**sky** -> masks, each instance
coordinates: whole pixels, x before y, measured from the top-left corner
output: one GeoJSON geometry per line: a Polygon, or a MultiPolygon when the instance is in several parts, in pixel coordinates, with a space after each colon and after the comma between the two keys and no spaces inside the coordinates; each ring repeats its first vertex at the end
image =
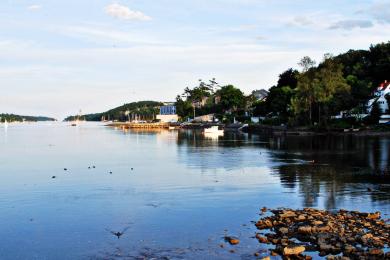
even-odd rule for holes
{"type": "Polygon", "coordinates": [[[275,84],[280,73],[289,68],[299,68],[297,64],[302,56],[309,56],[320,62],[324,53],[338,54],[353,49],[368,49],[371,44],[390,41],[390,0],[329,0],[325,1],[297,0],[126,0],[119,1],[101,0],[0,0],[0,113],[13,113],[25,115],[44,115],[62,119],[67,115],[76,114],[81,109],[83,113],[102,112],[125,103],[142,100],[171,101],[187,87],[195,87],[200,79],[208,80],[214,77],[221,84],[233,84],[248,94],[255,89],[268,88],[275,84]]]}

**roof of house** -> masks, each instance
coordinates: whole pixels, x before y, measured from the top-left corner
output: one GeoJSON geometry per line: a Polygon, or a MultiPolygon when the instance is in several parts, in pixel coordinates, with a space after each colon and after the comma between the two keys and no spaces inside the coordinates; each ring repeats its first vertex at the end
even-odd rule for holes
{"type": "Polygon", "coordinates": [[[385,80],[384,82],[379,85],[378,90],[384,90],[390,85],[390,81],[385,80]]]}
{"type": "Polygon", "coordinates": [[[252,93],[255,95],[259,95],[264,97],[268,96],[269,92],[268,91],[264,89],[259,89],[261,90],[254,90],[252,93]]]}

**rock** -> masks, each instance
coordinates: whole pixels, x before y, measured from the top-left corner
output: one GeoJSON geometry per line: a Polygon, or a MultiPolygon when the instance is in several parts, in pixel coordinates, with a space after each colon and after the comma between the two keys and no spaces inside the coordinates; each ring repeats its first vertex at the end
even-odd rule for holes
{"type": "Polygon", "coordinates": [[[317,221],[319,220],[311,222],[314,224],[312,225],[320,226],[318,225],[322,225],[325,224],[321,221],[317,221]]]}
{"type": "Polygon", "coordinates": [[[320,251],[324,251],[328,252],[333,250],[334,248],[332,245],[328,244],[319,244],[319,247],[320,251]]]}
{"type": "Polygon", "coordinates": [[[298,233],[305,234],[310,234],[312,231],[312,227],[310,226],[302,226],[298,228],[298,233]]]}
{"type": "Polygon", "coordinates": [[[367,219],[373,219],[371,220],[379,219],[381,216],[380,212],[378,212],[374,213],[368,214],[367,219]]]}
{"type": "Polygon", "coordinates": [[[284,218],[289,218],[296,217],[296,214],[292,211],[283,211],[283,214],[280,214],[279,217],[284,218]]]}
{"type": "MultiPolygon", "coordinates": [[[[260,229],[269,229],[269,232],[263,238],[259,233],[256,237],[260,243],[270,242],[276,245],[276,249],[272,252],[284,255],[286,259],[305,259],[305,255],[300,253],[306,250],[313,251],[318,250],[320,256],[324,257],[328,255],[332,254],[336,260],[361,259],[383,258],[385,253],[390,260],[390,253],[384,251],[389,242],[390,224],[383,220],[379,212],[373,213],[363,213],[356,211],[351,211],[341,210],[335,213],[326,211],[309,208],[302,210],[293,210],[289,209],[281,210],[269,210],[275,216],[269,216],[258,221],[255,225],[260,229]],[[304,247],[292,246],[296,239],[306,243],[304,247]]],[[[333,259],[331,255],[328,259],[333,259]]]]}
{"type": "Polygon", "coordinates": [[[352,253],[356,250],[355,247],[354,247],[350,245],[346,245],[344,248],[344,254],[348,255],[352,253]]]}
{"type": "Polygon", "coordinates": [[[378,256],[382,256],[384,253],[382,249],[374,248],[369,250],[369,254],[375,256],[373,255],[378,256]]]}
{"type": "Polygon", "coordinates": [[[254,252],[254,256],[258,257],[260,255],[257,251],[255,254],[254,252]]]}
{"type": "Polygon", "coordinates": [[[330,226],[326,225],[321,225],[323,226],[319,226],[315,228],[316,232],[329,232],[331,230],[330,226]]]}
{"type": "Polygon", "coordinates": [[[226,241],[232,245],[236,245],[240,243],[239,239],[238,238],[226,236],[225,238],[225,242],[226,241]]]}
{"type": "Polygon", "coordinates": [[[283,255],[287,256],[292,255],[298,255],[304,252],[305,251],[305,247],[303,246],[296,246],[294,247],[285,247],[283,250],[283,255]]]}
{"type": "Polygon", "coordinates": [[[268,239],[265,237],[261,236],[258,234],[257,233],[256,237],[260,243],[268,243],[268,239]]]}
{"type": "Polygon", "coordinates": [[[272,250],[271,252],[271,256],[278,256],[279,255],[276,251],[272,250]]]}
{"type": "Polygon", "coordinates": [[[279,232],[283,234],[287,234],[289,230],[287,229],[289,228],[281,227],[283,228],[279,228],[279,232]]]}

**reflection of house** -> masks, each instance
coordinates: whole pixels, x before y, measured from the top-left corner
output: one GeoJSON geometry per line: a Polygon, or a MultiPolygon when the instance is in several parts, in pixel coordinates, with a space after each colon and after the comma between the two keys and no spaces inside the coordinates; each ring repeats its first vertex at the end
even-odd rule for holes
{"type": "Polygon", "coordinates": [[[162,122],[177,122],[178,120],[178,116],[176,113],[176,106],[169,104],[160,107],[160,114],[156,116],[156,119],[160,120],[162,122]]]}
{"type": "Polygon", "coordinates": [[[269,93],[268,91],[264,89],[259,89],[261,90],[256,90],[252,91],[252,95],[256,98],[257,101],[265,101],[269,93]]]}
{"type": "Polygon", "coordinates": [[[388,103],[386,98],[390,93],[390,81],[385,81],[376,89],[374,93],[374,97],[368,101],[367,106],[367,112],[370,113],[372,109],[374,103],[377,103],[382,113],[387,113],[389,112],[389,108],[388,103]]]}

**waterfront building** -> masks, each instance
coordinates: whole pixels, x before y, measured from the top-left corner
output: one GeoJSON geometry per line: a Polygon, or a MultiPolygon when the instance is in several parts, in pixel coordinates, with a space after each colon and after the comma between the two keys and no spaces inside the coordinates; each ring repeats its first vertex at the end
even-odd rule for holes
{"type": "Polygon", "coordinates": [[[367,106],[367,112],[370,113],[372,109],[374,103],[377,103],[381,112],[381,113],[388,114],[389,112],[389,105],[387,99],[389,97],[390,93],[390,81],[387,81],[387,80],[382,83],[379,86],[374,92],[373,94],[373,98],[368,101],[367,106]]]}
{"type": "Polygon", "coordinates": [[[173,122],[177,122],[178,120],[178,116],[176,112],[176,106],[171,103],[165,103],[164,105],[160,107],[160,115],[159,113],[156,117],[156,119],[166,123],[173,122]]]}

